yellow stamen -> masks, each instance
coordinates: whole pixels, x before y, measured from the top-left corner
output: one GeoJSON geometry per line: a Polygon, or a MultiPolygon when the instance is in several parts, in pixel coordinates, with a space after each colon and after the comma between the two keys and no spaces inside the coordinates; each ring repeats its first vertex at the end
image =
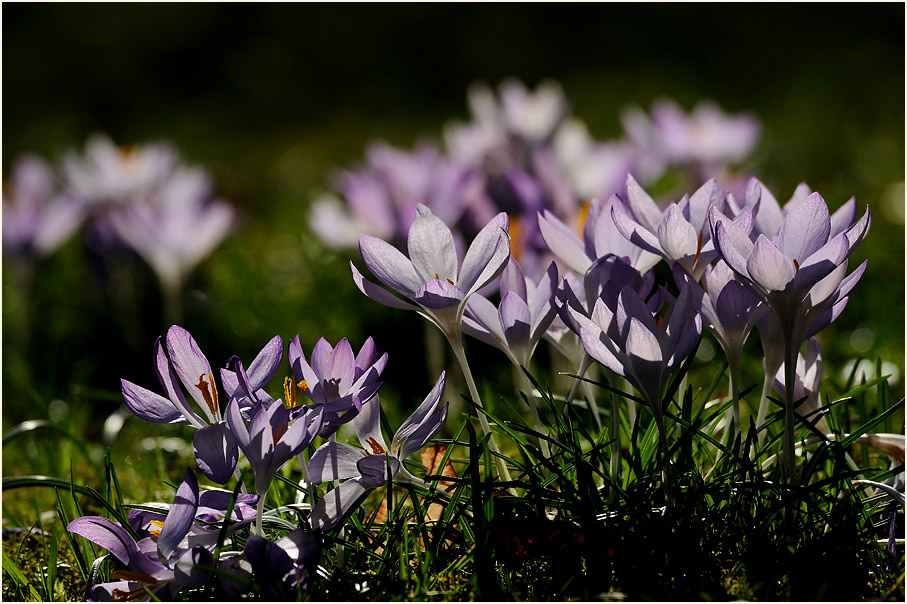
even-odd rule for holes
{"type": "Polygon", "coordinates": [[[213,375],[209,372],[208,377],[211,383],[205,382],[205,374],[200,374],[199,383],[195,385],[201,392],[204,399],[208,407],[212,414],[216,414],[218,409],[218,396],[213,375]]]}
{"type": "Polygon", "coordinates": [[[149,522],[149,524],[154,526],[158,528],[149,528],[149,532],[153,535],[159,537],[161,531],[163,527],[163,522],[154,520],[149,522]]]}
{"type": "Polygon", "coordinates": [[[511,243],[511,255],[518,263],[521,256],[522,248],[522,243],[520,239],[521,231],[521,219],[518,217],[511,217],[509,221],[508,232],[511,243]]]}
{"type": "Polygon", "coordinates": [[[574,230],[582,240],[583,237],[583,231],[591,205],[591,199],[587,199],[580,207],[575,215],[574,230]]]}
{"type": "Polygon", "coordinates": [[[303,380],[298,383],[295,382],[295,378],[292,376],[287,376],[284,381],[285,404],[288,409],[295,409],[299,404],[301,394],[308,388],[307,382],[303,380]],[[296,393],[298,388],[299,394],[296,393]]]}

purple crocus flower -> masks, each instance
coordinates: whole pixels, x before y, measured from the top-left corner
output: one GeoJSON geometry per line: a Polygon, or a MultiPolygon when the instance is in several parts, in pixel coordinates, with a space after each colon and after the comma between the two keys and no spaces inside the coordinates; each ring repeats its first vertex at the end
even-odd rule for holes
{"type": "MultiPolygon", "coordinates": [[[[662,211],[632,176],[628,174],[627,181],[627,202],[616,203],[612,209],[612,215],[617,228],[626,239],[645,250],[661,256],[671,264],[678,263],[698,281],[707,265],[717,256],[711,237],[709,225],[709,211],[713,206],[724,215],[728,213],[727,198],[715,179],[709,180],[690,197],[684,196],[679,203],[671,203],[662,211]]],[[[752,227],[752,210],[747,206],[735,219],[743,230],[749,232],[752,227]]],[[[746,200],[748,206],[755,206],[757,199],[746,200]]],[[[752,188],[753,193],[758,195],[758,189],[752,188]]]]}
{"type": "Polygon", "coordinates": [[[204,585],[210,577],[210,570],[214,565],[213,549],[216,539],[208,546],[192,542],[189,530],[194,526],[199,500],[198,484],[191,470],[187,470],[184,480],[178,489],[174,500],[159,531],[152,531],[151,535],[137,542],[125,529],[109,519],[91,516],[74,519],[66,529],[80,535],[106,549],[128,568],[123,571],[114,571],[112,582],[99,584],[90,588],[87,599],[101,601],[143,601],[149,599],[146,588],[156,597],[173,598],[182,587],[204,585]]]}
{"type": "Polygon", "coordinates": [[[274,476],[283,465],[295,457],[314,440],[318,433],[322,418],[322,411],[311,411],[298,417],[291,423],[289,410],[279,399],[269,406],[259,405],[254,408],[250,424],[247,424],[240,411],[238,402],[234,398],[228,405],[226,412],[227,423],[239,446],[249,461],[255,477],[255,489],[261,498],[261,504],[274,476]]]}
{"type": "Polygon", "coordinates": [[[564,121],[555,134],[552,144],[556,158],[567,176],[573,190],[580,199],[606,199],[624,189],[627,174],[635,168],[635,153],[633,147],[625,141],[610,141],[603,143],[595,141],[589,134],[584,122],[574,118],[569,118],[564,121]]]}
{"type": "MultiPolygon", "coordinates": [[[[754,177],[750,181],[750,186],[754,185],[760,187],[761,191],[760,209],[754,220],[753,232],[757,235],[762,234],[771,239],[778,234],[784,222],[784,217],[813,192],[806,183],[800,183],[786,204],[782,208],[767,186],[754,177]]],[[[830,216],[830,226],[829,239],[834,237],[853,224],[856,217],[856,197],[852,197],[830,216]]]]}
{"type": "Polygon", "coordinates": [[[234,224],[235,212],[231,204],[212,199],[211,177],[202,170],[181,167],[173,172],[168,179],[126,203],[112,207],[107,218],[115,234],[146,261],[158,278],[163,291],[170,296],[176,296],[188,275],[226,236],[234,224]]]}
{"type": "Polygon", "coordinates": [[[614,221],[612,209],[622,203],[617,196],[613,195],[604,202],[594,198],[590,203],[582,231],[582,239],[569,227],[551,213],[546,211],[539,216],[539,226],[545,242],[559,260],[578,275],[583,276],[592,266],[595,261],[609,254],[625,258],[637,271],[646,272],[660,261],[660,255],[645,250],[626,239],[619,231],[614,221]]]}
{"type": "Polygon", "coordinates": [[[503,272],[500,284],[501,302],[497,308],[486,298],[480,294],[473,295],[468,302],[463,321],[463,332],[503,351],[514,365],[527,367],[536,346],[557,312],[552,302],[557,283],[557,267],[552,263],[538,284],[525,276],[516,261],[512,258],[503,272]]]}
{"type": "MultiPolygon", "coordinates": [[[[198,464],[205,476],[217,483],[224,484],[229,480],[235,468],[238,456],[236,441],[225,422],[211,366],[192,335],[180,326],[174,325],[168,330],[165,343],[166,353],[159,337],[154,346],[155,369],[166,398],[126,380],[121,380],[121,389],[124,401],[129,409],[140,418],[157,423],[187,423],[196,428],[193,444],[198,464]],[[190,406],[180,383],[202,411],[201,416],[190,406]]],[[[275,356],[275,349],[282,356],[282,346],[280,338],[276,336],[265,347],[250,367],[256,384],[274,371],[280,362],[280,356],[275,356]]],[[[226,371],[222,375],[227,379],[233,395],[237,390],[226,371]]],[[[246,408],[253,404],[243,396],[246,408]]]]}
{"type": "Polygon", "coordinates": [[[307,362],[297,335],[289,346],[288,356],[294,376],[285,384],[286,403],[293,416],[301,409],[309,407],[323,411],[324,416],[319,435],[323,438],[328,438],[343,424],[352,420],[366,402],[376,395],[381,385],[378,380],[387,362],[387,352],[378,359],[373,338],[368,338],[356,356],[345,337],[334,348],[322,337],[312,350],[311,365],[307,362]],[[311,401],[311,406],[302,405],[296,394],[296,387],[305,392],[311,401]]]}
{"type": "Polygon", "coordinates": [[[368,489],[387,484],[390,480],[424,486],[425,481],[413,476],[403,465],[402,461],[421,450],[443,425],[447,415],[448,404],[440,405],[445,385],[445,375],[443,371],[433,388],[416,410],[399,428],[388,446],[383,438],[380,427],[380,406],[378,397],[374,398],[353,421],[362,450],[341,443],[329,442],[321,446],[311,457],[308,468],[312,482],[316,483],[347,479],[319,500],[309,517],[309,522],[313,528],[326,531],[334,527],[368,489]]]}
{"type": "Polygon", "coordinates": [[[450,229],[425,206],[420,204],[408,236],[409,259],[387,242],[365,235],[360,237],[360,250],[366,266],[386,286],[408,298],[404,301],[365,279],[351,261],[350,265],[355,283],[365,295],[380,303],[394,308],[415,310],[439,327],[448,338],[459,338],[462,317],[469,297],[490,282],[502,272],[509,257],[508,219],[506,214],[500,213],[482,230],[470,246],[460,266],[450,229]]]}
{"type": "Polygon", "coordinates": [[[567,304],[568,312],[579,327],[584,347],[592,357],[617,374],[624,377],[640,392],[652,411],[664,443],[666,436],[662,410],[662,399],[669,375],[693,352],[701,336],[702,318],[693,310],[691,287],[685,283],[675,301],[663,290],[646,302],[632,287],[624,286],[614,302],[601,297],[596,300],[590,318],[567,304]],[[667,299],[669,304],[667,311],[660,319],[656,314],[663,299],[667,299]]]}
{"type": "Polygon", "coordinates": [[[13,164],[10,184],[4,187],[2,206],[2,241],[5,252],[26,256],[47,256],[64,243],[82,224],[86,215],[86,207],[81,201],[71,195],[59,191],[51,168],[39,157],[32,155],[24,155],[13,164]]]}
{"type": "Polygon", "coordinates": [[[313,229],[323,241],[338,248],[356,244],[359,235],[364,233],[398,244],[405,243],[408,230],[415,217],[417,205],[421,203],[429,207],[447,224],[453,226],[460,218],[465,204],[479,193],[482,183],[477,173],[442,155],[436,145],[423,141],[411,152],[396,148],[384,143],[371,144],[366,151],[366,165],[359,170],[342,172],[335,179],[335,188],[345,201],[346,209],[339,201],[326,198],[320,199],[313,204],[310,220],[313,229]]]}

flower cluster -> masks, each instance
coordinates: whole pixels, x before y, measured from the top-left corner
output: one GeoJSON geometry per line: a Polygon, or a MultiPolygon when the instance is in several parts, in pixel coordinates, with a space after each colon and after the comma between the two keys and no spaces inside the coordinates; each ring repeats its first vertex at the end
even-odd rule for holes
{"type": "Polygon", "coordinates": [[[84,152],[68,151],[55,169],[35,155],[27,155],[17,160],[3,196],[3,247],[5,252],[28,258],[39,258],[52,254],[87,222],[94,246],[122,245],[139,255],[153,270],[165,294],[172,295],[179,291],[191,270],[214,249],[234,226],[235,212],[231,204],[213,197],[211,176],[203,169],[184,164],[174,148],[167,144],[155,143],[133,148],[120,148],[101,134],[88,140],[84,152]]]}

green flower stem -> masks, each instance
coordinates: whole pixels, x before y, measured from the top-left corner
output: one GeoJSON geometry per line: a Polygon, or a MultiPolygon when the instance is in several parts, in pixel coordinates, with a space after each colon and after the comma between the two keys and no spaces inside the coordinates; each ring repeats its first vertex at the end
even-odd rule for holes
{"type": "MultiPolygon", "coordinates": [[[[521,390],[525,392],[529,407],[530,415],[534,425],[535,430],[541,434],[545,433],[542,425],[540,419],[535,398],[532,393],[531,383],[521,367],[517,365],[516,367],[519,377],[521,390]]],[[[546,458],[550,458],[550,451],[548,441],[539,436],[538,440],[542,453],[546,458]]]]}
{"type": "MultiPolygon", "coordinates": [[[[466,358],[460,331],[452,335],[447,334],[453,352],[459,363],[465,377],[470,394],[474,402],[482,409],[484,408],[466,358]]],[[[493,453],[498,454],[493,456],[499,477],[506,482],[511,482],[511,477],[504,461],[500,456],[500,452],[495,441],[486,417],[483,413],[479,413],[478,418],[483,432],[488,438],[489,447],[493,453]]]]}

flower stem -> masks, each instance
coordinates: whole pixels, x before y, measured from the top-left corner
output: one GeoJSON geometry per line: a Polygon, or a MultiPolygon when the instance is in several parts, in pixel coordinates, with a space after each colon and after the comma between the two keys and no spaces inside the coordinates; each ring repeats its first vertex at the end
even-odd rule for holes
{"type": "Polygon", "coordinates": [[[794,390],[796,375],[796,366],[798,350],[798,339],[794,337],[792,325],[788,324],[783,330],[785,357],[784,363],[785,381],[785,416],[783,442],[783,451],[787,474],[789,482],[793,487],[799,485],[795,460],[794,425],[794,390]]]}
{"type": "Polygon", "coordinates": [[[262,521],[264,505],[267,493],[266,493],[259,496],[259,498],[256,509],[256,520],[253,526],[252,534],[259,536],[263,536],[263,530],[262,521]]]}
{"type": "MultiPolygon", "coordinates": [[[[464,374],[471,397],[481,410],[484,408],[466,358],[461,334],[458,332],[452,336],[448,334],[448,340],[464,374]]],[[[478,418],[483,432],[488,438],[489,447],[493,453],[498,455],[493,455],[498,474],[501,479],[506,482],[510,482],[511,478],[505,463],[501,457],[486,417],[483,413],[478,413],[478,418]]]]}
{"type": "MultiPolygon", "coordinates": [[[[611,450],[610,463],[610,479],[615,486],[620,484],[620,470],[621,456],[620,433],[619,396],[613,392],[611,394],[611,432],[612,442],[610,446],[611,450]]],[[[614,505],[617,500],[617,489],[613,487],[609,489],[608,501],[609,505],[614,505]]],[[[607,380],[612,387],[616,387],[617,381],[616,375],[611,370],[606,370],[607,380]]]]}
{"type": "MultiPolygon", "coordinates": [[[[520,388],[525,392],[529,407],[530,415],[534,425],[535,430],[540,434],[544,434],[544,430],[541,424],[536,402],[532,392],[531,384],[527,376],[519,365],[515,365],[519,376],[520,384],[520,388]]],[[[541,451],[545,458],[550,458],[550,451],[548,443],[541,435],[538,439],[541,451]]]]}

